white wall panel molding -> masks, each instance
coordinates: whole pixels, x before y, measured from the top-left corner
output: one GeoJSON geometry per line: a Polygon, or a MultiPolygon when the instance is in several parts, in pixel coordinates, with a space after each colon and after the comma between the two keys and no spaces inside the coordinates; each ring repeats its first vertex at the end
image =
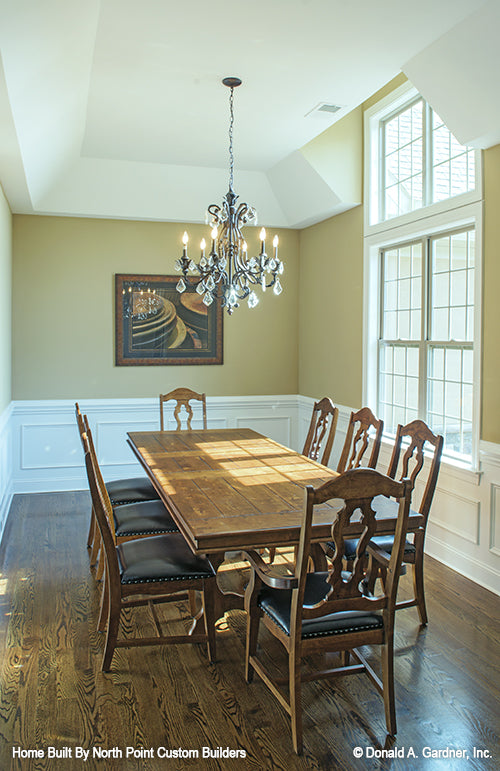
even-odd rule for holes
{"type": "MultiPolygon", "coordinates": [[[[426,542],[427,553],[500,595],[500,445],[482,442],[480,449],[480,469],[475,471],[442,464],[437,491],[431,512],[426,542]]],[[[85,489],[87,485],[80,442],[74,414],[74,402],[67,400],[14,402],[0,416],[0,528],[2,530],[13,493],[85,489]]],[[[303,447],[315,399],[294,395],[207,397],[208,424],[212,428],[250,427],[300,451],[303,447]]],[[[146,399],[80,400],[81,408],[89,417],[105,479],[111,479],[140,474],[142,470],[126,444],[127,430],[153,430],[159,427],[159,410],[157,398],[146,399]]],[[[344,440],[351,407],[339,405],[339,418],[330,466],[336,468],[344,440]]],[[[392,448],[391,441],[383,441],[377,468],[387,469],[392,448]]],[[[194,426],[201,426],[201,416],[195,412],[194,426]]],[[[175,427],[170,417],[168,427],[175,427]]]]}
{"type": "Polygon", "coordinates": [[[0,414],[0,541],[2,536],[11,502],[13,493],[12,486],[12,463],[11,430],[12,403],[0,414]]]}
{"type": "MultiPolygon", "coordinates": [[[[76,425],[74,402],[68,400],[14,401],[4,421],[11,434],[9,479],[14,493],[83,489],[87,486],[81,446],[76,425]]],[[[79,400],[81,410],[88,415],[103,473],[106,480],[140,474],[142,470],[126,443],[127,431],[154,430],[159,429],[159,407],[157,397],[147,399],[79,400]]],[[[297,400],[296,395],[270,396],[207,397],[207,413],[209,428],[250,427],[265,433],[280,442],[292,446],[296,446],[297,400]]],[[[167,428],[175,429],[172,409],[166,409],[167,428]]],[[[201,415],[195,407],[193,428],[202,428],[201,415]]]]}

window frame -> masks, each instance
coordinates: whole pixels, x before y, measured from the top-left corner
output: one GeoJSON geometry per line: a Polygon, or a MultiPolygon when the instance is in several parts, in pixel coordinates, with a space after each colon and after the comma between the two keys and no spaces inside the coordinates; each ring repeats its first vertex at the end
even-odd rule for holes
{"type": "Polygon", "coordinates": [[[400,244],[427,238],[443,233],[473,227],[475,231],[476,249],[474,304],[473,370],[474,386],[472,417],[473,427],[471,464],[463,464],[445,453],[442,460],[463,468],[478,469],[479,455],[481,372],[481,352],[482,348],[481,317],[483,234],[483,212],[482,201],[457,208],[453,215],[449,212],[421,218],[415,223],[407,223],[397,228],[388,229],[384,234],[379,232],[366,234],[364,240],[364,251],[363,292],[364,302],[363,325],[363,402],[374,407],[378,402],[378,366],[379,322],[381,310],[380,273],[380,250],[396,246],[400,244]]]}
{"type": "Polygon", "coordinates": [[[444,453],[442,462],[476,474],[479,467],[479,448],[481,405],[482,303],[483,226],[482,155],[480,151],[475,152],[475,189],[387,220],[379,221],[374,212],[378,212],[380,185],[380,121],[399,109],[412,99],[419,96],[419,92],[410,82],[406,82],[366,110],[364,114],[364,250],[363,289],[363,403],[376,407],[378,394],[378,341],[380,310],[380,250],[405,242],[428,238],[439,233],[470,227],[475,229],[476,249],[474,303],[473,388],[472,422],[473,426],[471,463],[463,463],[444,453]]]}
{"type": "MultiPolygon", "coordinates": [[[[475,336],[471,339],[437,339],[432,336],[432,315],[433,303],[432,280],[434,273],[432,268],[433,242],[440,239],[460,234],[473,232],[476,236],[476,227],[472,223],[458,228],[438,229],[435,233],[413,238],[380,248],[378,252],[379,273],[378,294],[378,304],[379,310],[377,344],[377,382],[374,390],[378,414],[384,418],[381,403],[381,363],[382,351],[387,348],[417,349],[419,355],[418,378],[418,402],[416,411],[406,404],[405,409],[416,413],[416,417],[431,422],[428,417],[431,412],[431,398],[429,390],[429,366],[431,350],[435,348],[450,350],[471,351],[474,357],[475,336]],[[384,334],[384,311],[387,310],[384,299],[386,286],[384,275],[385,260],[389,251],[420,245],[421,265],[420,306],[418,310],[420,320],[418,337],[390,337],[384,334]]],[[[464,462],[459,453],[451,452],[447,456],[460,464],[464,462]]],[[[392,408],[396,406],[393,398],[384,402],[392,408]]],[[[461,426],[464,419],[462,407],[458,418],[461,426]]],[[[474,264],[474,281],[476,278],[476,258],[474,264]]],[[[444,377],[443,384],[452,382],[444,377]]],[[[473,388],[476,380],[473,368],[473,388]]],[[[405,418],[405,423],[415,418],[405,418]]],[[[447,416],[443,414],[445,422],[447,416]]]]}
{"type": "MultiPolygon", "coordinates": [[[[482,195],[481,187],[482,183],[481,154],[479,150],[475,150],[475,186],[474,190],[434,203],[430,203],[412,211],[384,220],[380,218],[381,206],[380,198],[382,190],[381,179],[383,172],[383,166],[380,156],[380,141],[381,123],[400,111],[406,105],[422,96],[411,83],[406,82],[364,112],[364,145],[365,149],[364,172],[364,190],[366,190],[364,212],[364,229],[365,235],[389,230],[433,215],[437,215],[480,200],[482,195]]],[[[424,162],[429,153],[429,132],[427,132],[427,141],[424,133],[424,162]]],[[[426,179],[427,188],[431,183],[431,179],[426,179]]],[[[427,195],[431,194],[428,188],[427,195]]]]}

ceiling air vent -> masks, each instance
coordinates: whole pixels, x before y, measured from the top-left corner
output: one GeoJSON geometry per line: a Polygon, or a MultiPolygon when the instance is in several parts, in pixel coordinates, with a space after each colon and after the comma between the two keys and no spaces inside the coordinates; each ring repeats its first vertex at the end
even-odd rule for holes
{"type": "Polygon", "coordinates": [[[326,117],[337,112],[343,108],[339,105],[336,105],[331,103],[321,102],[308,112],[305,117],[319,114],[320,116],[322,115],[326,117]]]}

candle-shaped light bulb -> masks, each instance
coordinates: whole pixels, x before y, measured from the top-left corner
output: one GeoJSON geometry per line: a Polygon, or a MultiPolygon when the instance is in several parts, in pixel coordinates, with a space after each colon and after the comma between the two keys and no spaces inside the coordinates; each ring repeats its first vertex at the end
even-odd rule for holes
{"type": "Polygon", "coordinates": [[[187,232],[185,231],[182,237],[183,249],[183,256],[187,256],[187,246],[189,238],[187,232]]]}
{"type": "Polygon", "coordinates": [[[204,256],[206,245],[206,241],[203,237],[200,243],[200,247],[202,255],[203,256],[204,256]]]}
{"type": "Polygon", "coordinates": [[[273,241],[273,246],[276,250],[279,243],[279,239],[277,235],[275,235],[273,241]]]}
{"type": "Polygon", "coordinates": [[[266,233],[265,228],[262,228],[259,235],[261,242],[261,250],[260,254],[263,255],[265,254],[265,243],[266,233]]]}
{"type": "Polygon", "coordinates": [[[211,234],[211,236],[214,242],[217,238],[218,232],[217,230],[217,227],[214,226],[212,229],[211,234]]]}
{"type": "Polygon", "coordinates": [[[246,253],[248,248],[247,245],[246,241],[244,240],[242,244],[242,250],[245,254],[246,253]]]}

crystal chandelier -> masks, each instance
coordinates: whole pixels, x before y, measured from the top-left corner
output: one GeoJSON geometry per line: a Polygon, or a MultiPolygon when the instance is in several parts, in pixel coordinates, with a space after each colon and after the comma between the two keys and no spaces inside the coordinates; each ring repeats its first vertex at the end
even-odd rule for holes
{"type": "Polygon", "coordinates": [[[274,236],[272,256],[266,253],[266,233],[263,227],[260,232],[260,254],[249,258],[247,244],[241,232],[242,225],[257,222],[257,214],[254,208],[245,203],[237,204],[238,198],[233,189],[234,158],[233,153],[233,127],[234,123],[233,102],[233,90],[243,82],[239,78],[228,77],[221,82],[230,89],[229,157],[230,161],[229,189],[221,205],[211,204],[208,208],[208,214],[211,218],[211,247],[207,256],[205,238],[200,243],[201,255],[198,263],[191,259],[187,255],[188,233],[183,234],[183,255],[175,262],[175,269],[184,273],[176,285],[178,293],[184,292],[187,285],[196,280],[196,290],[207,307],[219,299],[230,316],[241,300],[247,299],[249,308],[255,307],[260,301],[254,288],[259,287],[264,291],[272,287],[276,296],[282,293],[280,278],[284,270],[284,264],[278,257],[278,235],[274,236]]]}

